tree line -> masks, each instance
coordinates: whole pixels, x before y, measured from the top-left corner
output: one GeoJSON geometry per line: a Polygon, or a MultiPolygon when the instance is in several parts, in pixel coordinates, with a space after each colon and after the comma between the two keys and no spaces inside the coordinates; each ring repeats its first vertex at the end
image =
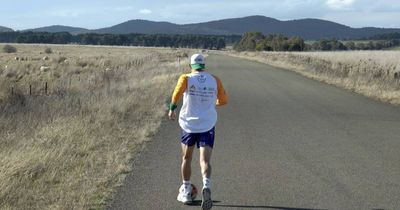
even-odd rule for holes
{"type": "Polygon", "coordinates": [[[238,51],[303,51],[305,47],[305,44],[303,39],[299,37],[291,37],[291,38],[278,34],[271,34],[265,35],[260,32],[248,32],[243,35],[241,40],[236,44],[234,45],[234,49],[238,51]]]}
{"type": "Polygon", "coordinates": [[[219,49],[225,48],[226,44],[226,40],[230,42],[234,42],[240,39],[240,36],[224,36],[202,35],[176,35],[154,34],[99,34],[93,33],[73,35],[66,32],[53,33],[45,32],[4,32],[0,34],[0,42],[11,43],[32,43],[55,44],[70,44],[93,45],[109,45],[132,46],[164,47],[185,48],[219,49]]]}
{"type": "Polygon", "coordinates": [[[400,33],[396,32],[391,33],[381,34],[380,34],[372,36],[372,37],[361,39],[362,40],[389,40],[400,39],[400,33]]]}
{"type": "Polygon", "coordinates": [[[380,50],[398,46],[400,46],[400,33],[386,34],[372,37],[368,40],[344,41],[333,39],[324,39],[307,43],[300,37],[288,37],[278,34],[271,34],[265,35],[260,32],[248,32],[243,35],[241,40],[234,45],[234,49],[238,51],[329,51],[352,50],[380,50]],[[371,38],[378,38],[381,40],[374,40],[371,38]]]}
{"type": "Polygon", "coordinates": [[[381,50],[398,46],[400,45],[400,40],[398,39],[391,39],[389,40],[378,40],[362,41],[358,40],[356,41],[350,41],[328,40],[320,40],[313,43],[309,46],[309,50],[318,51],[330,51],[351,50],[381,50]]]}

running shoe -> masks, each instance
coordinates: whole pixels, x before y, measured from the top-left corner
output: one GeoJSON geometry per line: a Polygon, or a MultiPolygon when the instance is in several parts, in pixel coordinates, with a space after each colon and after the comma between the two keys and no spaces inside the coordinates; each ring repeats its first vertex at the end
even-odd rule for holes
{"type": "Polygon", "coordinates": [[[210,210],[212,208],[213,204],[211,197],[211,190],[208,188],[203,188],[202,191],[202,198],[203,196],[201,206],[203,210],[210,210]]]}
{"type": "Polygon", "coordinates": [[[192,203],[193,199],[192,201],[191,194],[191,185],[185,186],[186,185],[182,185],[179,190],[179,195],[178,193],[177,199],[178,201],[183,203],[184,204],[188,204],[192,203]]]}

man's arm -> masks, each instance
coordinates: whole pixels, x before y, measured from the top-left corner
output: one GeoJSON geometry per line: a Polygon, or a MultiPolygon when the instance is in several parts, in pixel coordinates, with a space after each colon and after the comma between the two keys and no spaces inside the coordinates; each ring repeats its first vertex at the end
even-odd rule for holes
{"type": "Polygon", "coordinates": [[[215,78],[217,82],[217,86],[218,92],[216,105],[218,106],[222,106],[227,104],[228,100],[228,97],[224,88],[221,81],[218,77],[214,76],[214,78],[215,78]]]}
{"type": "Polygon", "coordinates": [[[183,74],[185,75],[181,75],[174,90],[169,108],[169,113],[168,115],[171,120],[173,120],[176,118],[176,114],[175,110],[179,101],[183,94],[186,90],[187,86],[187,75],[183,74]]]}

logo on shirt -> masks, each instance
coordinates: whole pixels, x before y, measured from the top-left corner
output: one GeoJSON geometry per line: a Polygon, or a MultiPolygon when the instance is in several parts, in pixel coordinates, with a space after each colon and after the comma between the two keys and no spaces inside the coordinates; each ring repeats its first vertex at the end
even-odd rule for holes
{"type": "Polygon", "coordinates": [[[201,83],[205,83],[206,81],[206,77],[203,75],[199,75],[197,78],[198,82],[201,83]]]}

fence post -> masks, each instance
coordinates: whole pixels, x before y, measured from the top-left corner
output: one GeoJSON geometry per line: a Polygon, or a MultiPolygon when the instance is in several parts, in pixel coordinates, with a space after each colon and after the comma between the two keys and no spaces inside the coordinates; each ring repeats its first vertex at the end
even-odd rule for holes
{"type": "Polygon", "coordinates": [[[11,87],[11,95],[14,95],[14,87],[11,87]]]}
{"type": "Polygon", "coordinates": [[[29,88],[29,95],[32,95],[32,85],[30,85],[29,88]]]}
{"type": "Polygon", "coordinates": [[[47,82],[45,82],[45,93],[47,96],[47,92],[48,86],[47,82]]]}

